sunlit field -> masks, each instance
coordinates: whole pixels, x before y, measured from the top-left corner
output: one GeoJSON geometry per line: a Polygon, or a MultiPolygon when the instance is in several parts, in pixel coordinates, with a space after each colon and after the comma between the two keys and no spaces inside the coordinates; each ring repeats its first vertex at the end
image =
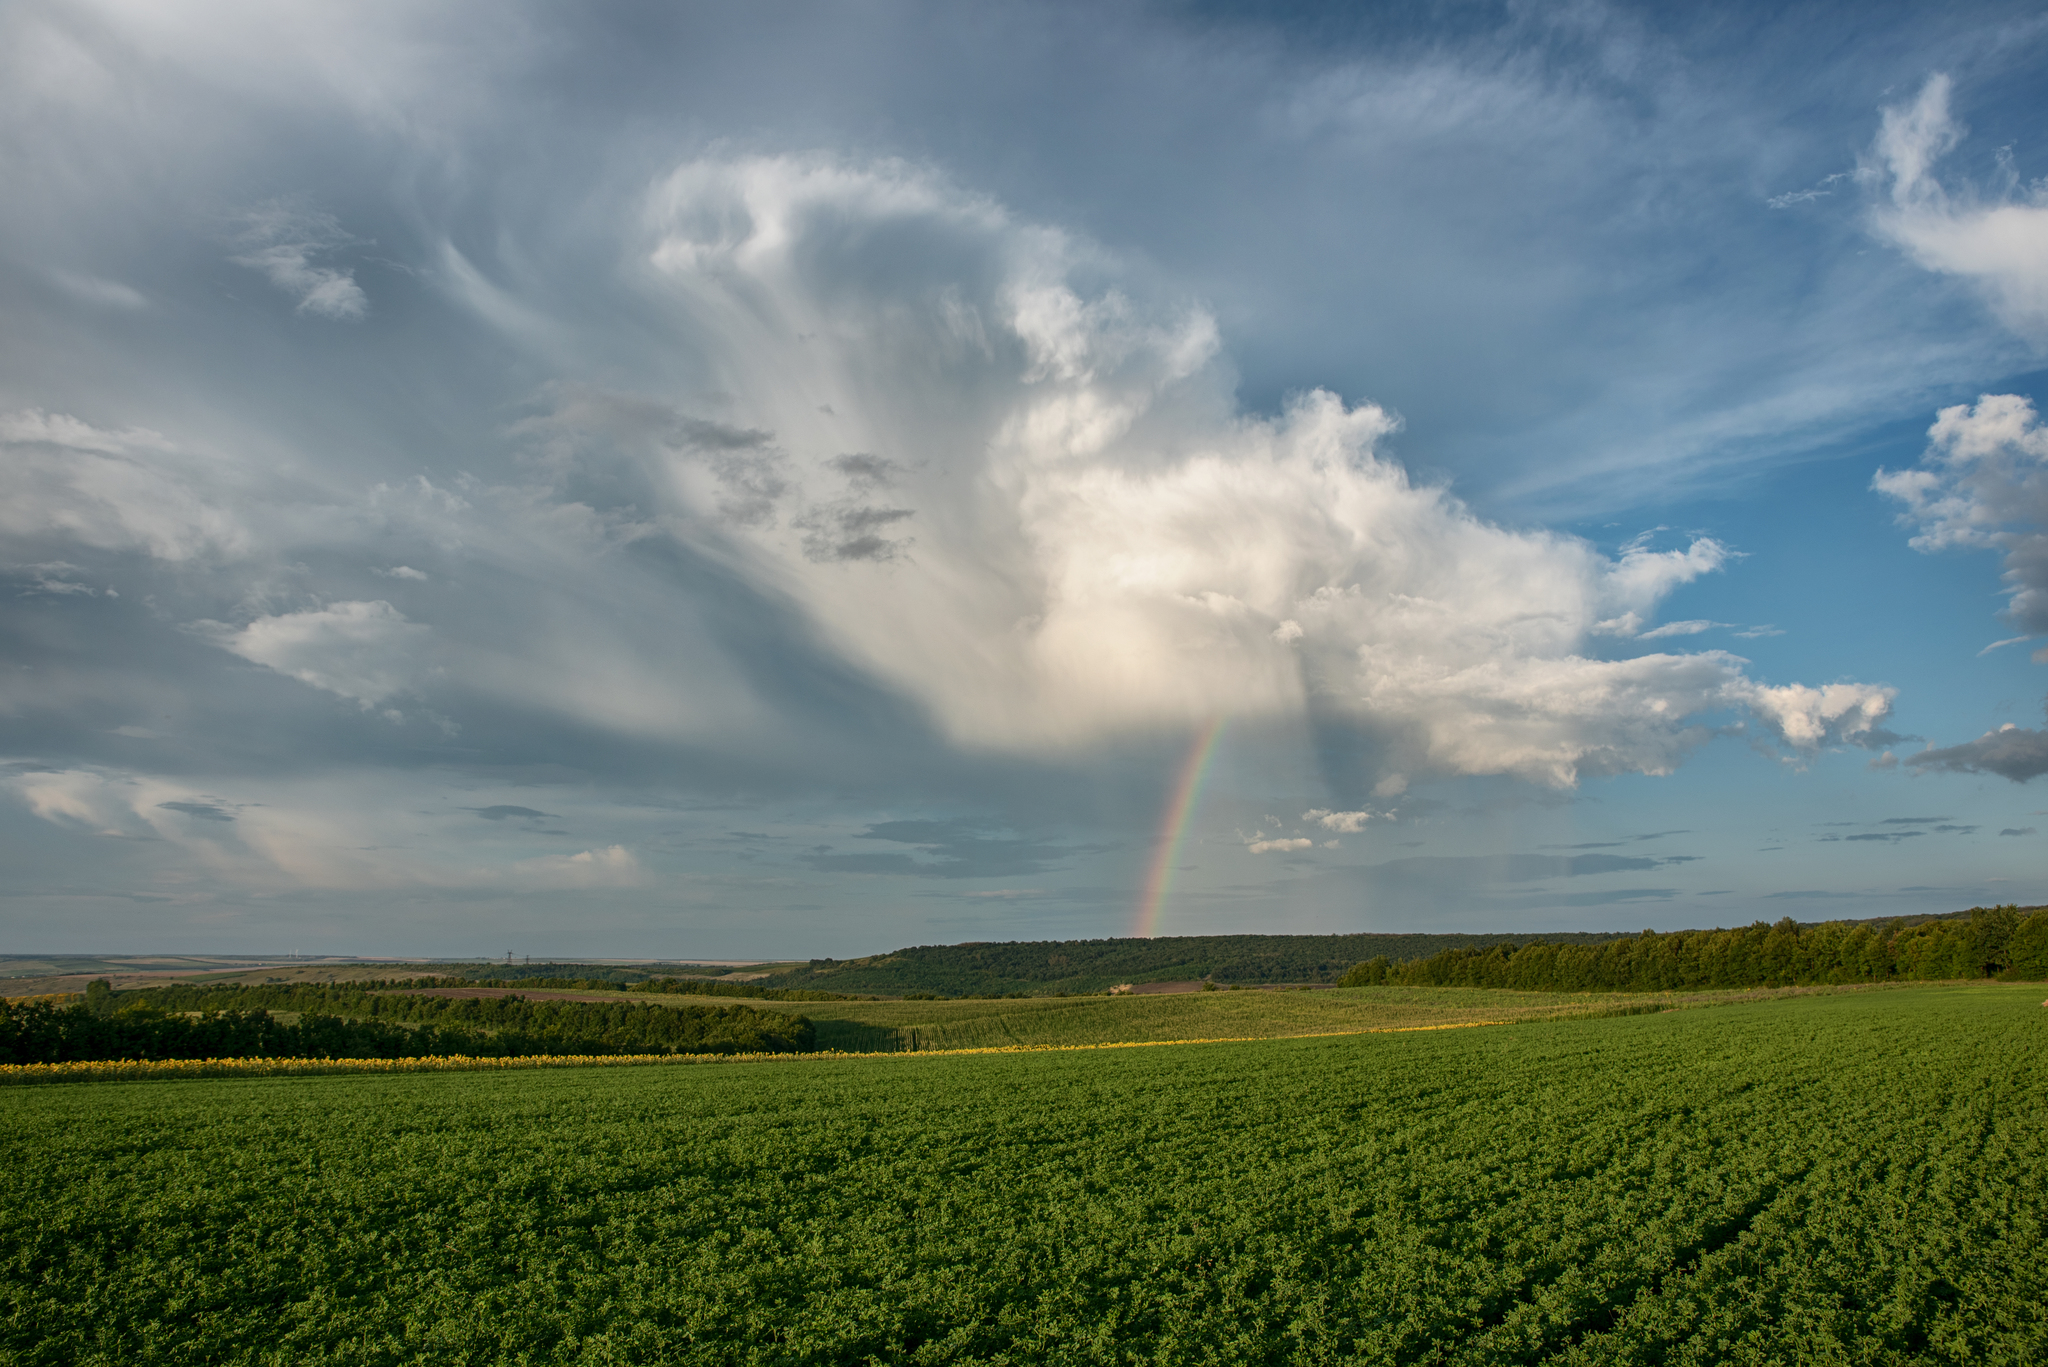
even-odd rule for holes
{"type": "Polygon", "coordinates": [[[2039,987],[1993,985],[1808,996],[1659,1014],[1456,1030],[1122,1050],[855,1058],[553,1071],[46,1086],[5,1091],[0,1238],[6,1353],[13,1362],[1413,1362],[2042,1361],[2048,1282],[2038,1256],[2048,1204],[2048,1093],[2039,987]]]}

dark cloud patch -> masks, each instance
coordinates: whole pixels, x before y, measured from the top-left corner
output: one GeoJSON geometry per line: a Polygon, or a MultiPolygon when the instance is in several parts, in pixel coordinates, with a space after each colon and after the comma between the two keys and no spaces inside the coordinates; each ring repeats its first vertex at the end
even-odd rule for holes
{"type": "Polygon", "coordinates": [[[2036,833],[2036,828],[2027,827],[2025,828],[2005,828],[2000,830],[1998,834],[2002,837],[2015,837],[2032,835],[2036,833]]]}
{"type": "Polygon", "coordinates": [[[737,525],[749,527],[764,525],[774,518],[777,502],[791,489],[780,454],[772,451],[725,450],[707,462],[720,487],[719,511],[737,525]]]}
{"type": "Polygon", "coordinates": [[[496,805],[483,808],[466,808],[487,821],[499,822],[509,818],[543,820],[560,819],[552,814],[521,806],[506,805],[496,805]]]}
{"type": "Polygon", "coordinates": [[[1889,818],[1876,823],[1880,825],[1936,825],[1953,820],[1948,816],[1927,817],[1889,818]]]}
{"type": "Polygon", "coordinates": [[[1922,837],[1928,833],[1923,831],[1898,831],[1854,834],[1843,837],[1822,837],[1822,841],[1845,840],[1851,842],[1871,842],[1894,843],[1907,839],[1922,837]]]}
{"type": "Polygon", "coordinates": [[[803,543],[805,557],[815,562],[884,561],[894,559],[907,543],[890,539],[881,534],[884,529],[915,516],[911,509],[850,505],[838,505],[816,510],[796,520],[795,525],[807,531],[803,543]]]}
{"type": "Polygon", "coordinates": [[[214,804],[170,801],[157,804],[160,809],[176,811],[198,819],[222,822],[232,822],[235,818],[220,806],[214,804]]]}
{"type": "Polygon", "coordinates": [[[865,489],[890,486],[895,483],[901,468],[895,462],[876,455],[864,453],[852,453],[833,458],[827,464],[846,478],[857,488],[865,489]]]}
{"type": "Polygon", "coordinates": [[[736,427],[696,418],[678,415],[674,418],[672,443],[682,447],[706,451],[726,451],[757,450],[766,448],[772,440],[772,434],[763,430],[736,427]]]}
{"type": "Polygon", "coordinates": [[[1905,764],[1920,769],[1942,772],[1994,774],[2016,783],[2023,783],[2048,772],[2048,729],[2034,730],[2009,725],[1999,730],[1989,732],[1975,740],[1951,747],[1927,750],[1906,758],[1905,764]]]}

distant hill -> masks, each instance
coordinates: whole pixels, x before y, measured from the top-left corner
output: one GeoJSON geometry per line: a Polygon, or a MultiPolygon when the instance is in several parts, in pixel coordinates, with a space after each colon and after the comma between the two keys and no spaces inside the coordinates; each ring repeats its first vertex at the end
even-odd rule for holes
{"type": "Polygon", "coordinates": [[[1355,964],[1380,956],[1399,962],[1426,958],[1448,949],[1525,943],[1539,938],[1553,943],[1596,944],[1624,937],[1625,932],[1539,934],[1440,934],[1236,935],[992,943],[913,947],[853,960],[822,959],[757,980],[763,986],[890,994],[924,991],[953,996],[1023,993],[1034,995],[1099,992],[1115,985],[1210,978],[1224,984],[1333,983],[1355,964]]]}

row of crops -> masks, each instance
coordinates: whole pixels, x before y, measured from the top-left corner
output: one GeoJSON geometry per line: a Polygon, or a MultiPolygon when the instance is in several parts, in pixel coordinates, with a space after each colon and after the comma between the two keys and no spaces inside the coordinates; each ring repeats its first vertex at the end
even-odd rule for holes
{"type": "Polygon", "coordinates": [[[1000,1363],[1714,1363],[1733,1362],[2036,1363],[2048,1360],[2048,1071],[2040,990],[1991,985],[1813,996],[1706,1010],[1504,1028],[1087,1053],[845,1059],[782,1065],[73,1086],[0,1093],[0,1360],[27,1364],[215,1362],[1000,1363]]]}

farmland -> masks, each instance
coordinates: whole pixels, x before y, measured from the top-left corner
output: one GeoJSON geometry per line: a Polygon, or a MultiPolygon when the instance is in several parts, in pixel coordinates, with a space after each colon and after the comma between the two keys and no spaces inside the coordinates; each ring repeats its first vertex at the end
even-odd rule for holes
{"type": "Polygon", "coordinates": [[[1991,984],[1804,996],[1691,1011],[1465,1030],[1076,1053],[909,1055],[657,1068],[73,1085],[0,1092],[0,1356],[11,1362],[1401,1362],[2040,1361],[2048,1352],[2048,1278],[2038,1258],[2048,1216],[2048,1022],[2037,988],[1991,984]]]}
{"type": "Polygon", "coordinates": [[[1307,991],[1190,993],[1174,995],[938,1001],[835,1002],[806,1005],[800,1009],[814,1023],[819,1048],[863,1052],[1013,1047],[1058,1047],[1101,1043],[1263,1039],[1484,1024],[1651,1010],[1787,995],[1785,990],[1624,994],[1390,987],[1307,991]]]}

